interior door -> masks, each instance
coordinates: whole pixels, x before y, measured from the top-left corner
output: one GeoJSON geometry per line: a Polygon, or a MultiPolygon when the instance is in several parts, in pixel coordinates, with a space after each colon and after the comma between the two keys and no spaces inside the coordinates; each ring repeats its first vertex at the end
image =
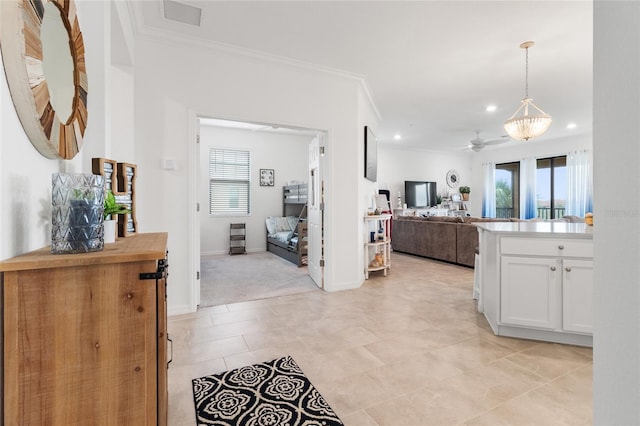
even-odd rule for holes
{"type": "Polygon", "coordinates": [[[308,267],[308,272],[313,281],[321,288],[324,288],[323,275],[324,253],[323,234],[324,182],[322,172],[322,160],[321,149],[323,149],[325,134],[319,133],[309,144],[309,174],[307,226],[308,228],[308,255],[307,259],[308,267]]]}
{"type": "Polygon", "coordinates": [[[192,249],[194,253],[195,271],[195,304],[196,306],[200,305],[201,293],[200,267],[201,261],[201,233],[200,212],[202,208],[207,208],[207,206],[201,206],[199,201],[201,192],[201,186],[200,153],[201,148],[200,145],[200,119],[197,117],[195,128],[195,148],[194,152],[195,184],[195,197],[196,205],[194,206],[195,210],[193,221],[194,221],[194,227],[192,249]]]}

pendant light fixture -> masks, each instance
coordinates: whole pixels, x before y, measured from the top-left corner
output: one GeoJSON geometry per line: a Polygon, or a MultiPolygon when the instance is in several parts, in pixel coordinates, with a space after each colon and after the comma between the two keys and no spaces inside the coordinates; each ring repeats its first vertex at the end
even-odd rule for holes
{"type": "Polygon", "coordinates": [[[525,49],[526,57],[525,90],[525,98],[521,100],[521,105],[511,117],[504,123],[504,128],[509,136],[514,139],[527,141],[545,133],[551,124],[551,117],[535,105],[528,94],[528,49],[535,44],[532,40],[520,44],[520,48],[525,49]]]}

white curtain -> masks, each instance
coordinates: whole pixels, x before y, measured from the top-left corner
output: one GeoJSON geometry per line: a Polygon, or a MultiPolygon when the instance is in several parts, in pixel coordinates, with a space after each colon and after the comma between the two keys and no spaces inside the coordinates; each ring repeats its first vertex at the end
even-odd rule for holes
{"type": "Polygon", "coordinates": [[[520,219],[531,219],[537,217],[537,194],[536,185],[537,163],[536,158],[523,158],[520,163],[520,219]]]}
{"type": "Polygon", "coordinates": [[[583,150],[567,154],[567,190],[566,215],[571,215],[584,217],[585,213],[593,211],[593,190],[592,167],[592,159],[591,152],[583,150]]]}
{"type": "Polygon", "coordinates": [[[482,211],[482,216],[494,218],[496,215],[496,198],[495,175],[495,163],[490,162],[483,164],[483,188],[482,211]]]}

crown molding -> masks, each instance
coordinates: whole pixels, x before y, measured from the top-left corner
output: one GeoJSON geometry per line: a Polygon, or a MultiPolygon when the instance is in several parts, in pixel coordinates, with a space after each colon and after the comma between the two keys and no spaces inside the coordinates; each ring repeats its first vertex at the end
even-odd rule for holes
{"type": "Polygon", "coordinates": [[[375,100],[364,75],[304,61],[215,41],[211,41],[170,30],[160,30],[144,23],[141,2],[127,2],[133,28],[134,37],[139,39],[156,42],[175,47],[189,47],[212,52],[255,59],[262,61],[315,72],[347,79],[358,82],[365,94],[378,119],[382,121],[382,116],[376,104],[375,100]]]}

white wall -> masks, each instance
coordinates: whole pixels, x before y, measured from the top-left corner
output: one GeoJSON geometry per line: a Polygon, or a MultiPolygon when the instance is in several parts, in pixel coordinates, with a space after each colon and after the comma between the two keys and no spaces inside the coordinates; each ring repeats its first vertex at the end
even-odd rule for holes
{"type": "Polygon", "coordinates": [[[200,126],[200,167],[199,200],[201,207],[200,224],[201,254],[226,254],[229,249],[229,223],[246,222],[246,246],[248,252],[266,251],[266,233],[265,218],[269,216],[281,216],[283,212],[283,186],[292,181],[307,182],[308,166],[308,147],[311,137],[305,136],[247,130],[230,129],[210,126],[200,126]],[[208,215],[209,200],[209,168],[209,151],[211,147],[248,150],[251,154],[251,200],[250,215],[236,216],[226,216],[208,215]],[[275,169],[275,186],[259,186],[259,169],[275,169]]]}
{"type": "Polygon", "coordinates": [[[640,114],[640,2],[627,2],[595,1],[594,14],[594,205],[594,240],[595,244],[594,291],[595,318],[594,335],[593,400],[594,425],[640,425],[640,190],[640,176],[638,164],[640,159],[640,129],[638,125],[640,114]]]}
{"type": "Polygon", "coordinates": [[[377,153],[378,163],[378,175],[376,183],[364,178],[365,170],[365,126],[370,127],[375,136],[377,133],[379,117],[377,112],[368,101],[368,94],[364,88],[359,88],[358,95],[358,125],[356,130],[357,134],[356,140],[358,141],[356,148],[357,167],[353,167],[353,170],[357,171],[357,179],[359,184],[358,197],[358,226],[351,229],[349,235],[343,235],[340,242],[350,239],[356,244],[355,248],[358,254],[358,267],[359,275],[358,280],[362,282],[365,274],[364,243],[368,238],[370,229],[366,227],[363,217],[367,212],[368,208],[374,206],[374,196],[378,194],[378,189],[387,189],[381,186],[380,169],[382,163],[380,148],[377,153]]]}
{"type": "Polygon", "coordinates": [[[169,309],[171,313],[188,312],[195,308],[194,292],[190,290],[195,272],[189,264],[191,247],[189,223],[197,198],[190,199],[190,142],[190,132],[194,133],[191,115],[196,115],[252,122],[272,123],[327,131],[325,199],[325,289],[330,290],[358,287],[362,282],[363,273],[360,262],[362,243],[358,234],[362,222],[359,201],[358,165],[360,146],[358,142],[358,80],[268,59],[215,50],[206,45],[188,46],[178,41],[156,42],[140,36],[136,45],[135,98],[136,133],[136,159],[138,163],[138,223],[141,231],[168,231],[172,272],[168,290],[169,309]],[[177,159],[179,170],[167,171],[160,168],[161,158],[177,159]]]}
{"type": "Polygon", "coordinates": [[[108,38],[108,14],[103,13],[110,5],[106,2],[81,1],[76,1],[81,28],[86,49],[86,62],[89,85],[88,105],[89,115],[82,150],[73,160],[48,160],[34,149],[23,130],[14,108],[9,92],[3,65],[0,70],[0,194],[0,259],[5,259],[50,244],[51,195],[51,174],[55,172],[90,172],[91,156],[104,155],[107,140],[109,136],[105,123],[109,114],[106,113],[109,69],[105,48],[108,38]]]}
{"type": "Polygon", "coordinates": [[[396,208],[398,191],[401,193],[403,203],[405,202],[404,185],[404,180],[429,181],[437,181],[437,192],[441,195],[458,193],[458,188],[453,189],[447,186],[446,181],[447,172],[451,169],[455,169],[459,173],[460,181],[460,186],[470,186],[472,191],[470,200],[480,195],[480,186],[473,179],[471,171],[471,157],[463,153],[456,154],[433,151],[405,149],[396,147],[387,143],[380,151],[381,165],[379,172],[381,185],[387,187],[382,189],[390,189],[392,206],[396,208]]]}

